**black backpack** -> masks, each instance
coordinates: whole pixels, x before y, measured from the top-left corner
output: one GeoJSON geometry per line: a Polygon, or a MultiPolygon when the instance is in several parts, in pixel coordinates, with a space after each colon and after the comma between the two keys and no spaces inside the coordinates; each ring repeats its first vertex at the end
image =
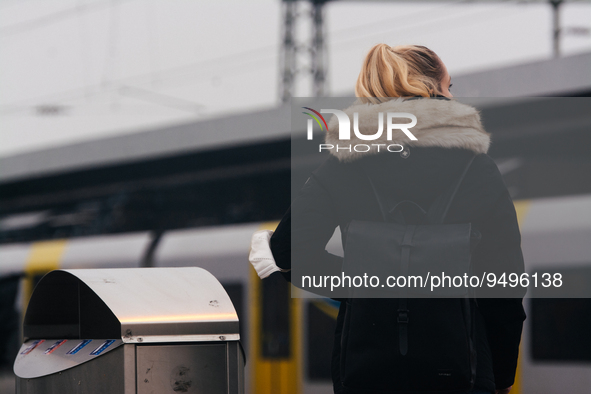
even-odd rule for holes
{"type": "Polygon", "coordinates": [[[445,392],[468,391],[473,388],[476,368],[474,300],[468,287],[441,287],[433,291],[429,285],[429,275],[439,275],[443,272],[451,277],[470,273],[470,254],[479,239],[479,234],[471,229],[471,223],[443,224],[452,201],[473,160],[472,156],[458,179],[426,211],[411,201],[394,202],[388,201],[380,195],[368,177],[383,216],[384,222],[352,221],[345,229],[343,273],[349,276],[365,275],[378,277],[381,285],[353,287],[347,300],[341,340],[340,376],[345,393],[445,392]],[[385,283],[386,276],[404,277],[405,285],[391,287],[385,283]],[[411,287],[411,277],[415,278],[411,287]]]}

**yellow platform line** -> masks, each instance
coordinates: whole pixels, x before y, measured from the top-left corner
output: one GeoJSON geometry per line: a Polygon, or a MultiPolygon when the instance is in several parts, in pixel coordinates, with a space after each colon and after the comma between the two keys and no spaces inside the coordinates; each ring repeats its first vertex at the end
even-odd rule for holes
{"type": "MultiPolygon", "coordinates": [[[[298,394],[302,391],[302,348],[301,303],[299,298],[290,298],[291,308],[290,323],[290,357],[285,359],[267,359],[262,356],[261,351],[262,319],[262,305],[261,280],[254,269],[250,266],[250,284],[251,294],[249,316],[249,350],[248,361],[251,366],[251,394],[298,394]]],[[[278,222],[261,223],[260,230],[273,230],[277,227],[278,222]]]]}
{"type": "Polygon", "coordinates": [[[334,320],[336,320],[338,316],[339,309],[322,301],[312,301],[312,304],[325,314],[330,317],[334,320]]]}
{"type": "MultiPolygon", "coordinates": [[[[514,202],[517,218],[520,229],[522,229],[526,217],[529,210],[531,206],[531,200],[519,200],[514,202]]],[[[510,394],[523,394],[522,377],[522,361],[524,356],[522,353],[523,346],[520,345],[520,349],[516,373],[515,380],[513,387],[510,394]]]]}
{"type": "Polygon", "coordinates": [[[67,242],[64,238],[59,240],[43,241],[33,243],[24,269],[25,275],[23,286],[23,298],[25,309],[34,289],[35,278],[58,268],[67,242]]]}

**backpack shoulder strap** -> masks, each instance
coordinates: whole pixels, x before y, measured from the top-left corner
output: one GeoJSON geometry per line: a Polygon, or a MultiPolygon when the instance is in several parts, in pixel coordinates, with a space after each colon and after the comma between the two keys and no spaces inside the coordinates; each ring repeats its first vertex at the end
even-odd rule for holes
{"type": "MultiPolygon", "coordinates": [[[[384,202],[377,191],[377,190],[373,182],[370,177],[366,174],[365,173],[367,180],[368,180],[379,207],[384,222],[387,222],[387,213],[388,211],[384,204],[384,202]]],[[[364,172],[366,171],[362,168],[364,172]]]]}
{"type": "Polygon", "coordinates": [[[465,166],[459,178],[436,199],[429,209],[427,213],[428,222],[432,224],[443,224],[450,207],[456,194],[476,155],[472,155],[465,166]]]}

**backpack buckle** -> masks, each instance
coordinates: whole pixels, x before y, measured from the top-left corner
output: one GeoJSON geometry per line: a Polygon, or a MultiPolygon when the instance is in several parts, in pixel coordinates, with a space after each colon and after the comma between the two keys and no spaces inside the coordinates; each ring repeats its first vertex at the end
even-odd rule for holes
{"type": "Polygon", "coordinates": [[[405,309],[398,309],[398,315],[397,322],[399,323],[406,324],[409,322],[409,318],[408,314],[409,310],[405,309]]]}

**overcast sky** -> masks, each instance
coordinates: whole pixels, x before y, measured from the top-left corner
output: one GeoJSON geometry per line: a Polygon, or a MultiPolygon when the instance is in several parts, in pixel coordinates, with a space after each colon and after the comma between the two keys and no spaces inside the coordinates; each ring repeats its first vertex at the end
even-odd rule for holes
{"type": "MultiPolygon", "coordinates": [[[[0,157],[115,134],[135,132],[165,125],[272,106],[278,103],[278,68],[281,34],[281,1],[273,0],[0,0],[0,157]],[[54,107],[62,108],[57,114],[47,114],[54,107]]],[[[453,75],[552,57],[551,26],[551,7],[545,3],[504,3],[468,4],[464,1],[443,3],[357,2],[329,2],[325,9],[328,56],[328,85],[331,96],[352,92],[362,59],[371,46],[377,43],[426,45],[439,54],[453,75]]],[[[563,5],[561,16],[562,27],[591,27],[591,1],[563,5]]],[[[561,42],[564,56],[591,51],[591,35],[565,35],[561,42]]],[[[310,96],[310,80],[303,80],[297,87],[296,96],[310,96]]],[[[303,24],[298,37],[304,43],[309,26],[303,24]]],[[[301,2],[300,7],[303,13],[310,5],[301,2]]]]}

